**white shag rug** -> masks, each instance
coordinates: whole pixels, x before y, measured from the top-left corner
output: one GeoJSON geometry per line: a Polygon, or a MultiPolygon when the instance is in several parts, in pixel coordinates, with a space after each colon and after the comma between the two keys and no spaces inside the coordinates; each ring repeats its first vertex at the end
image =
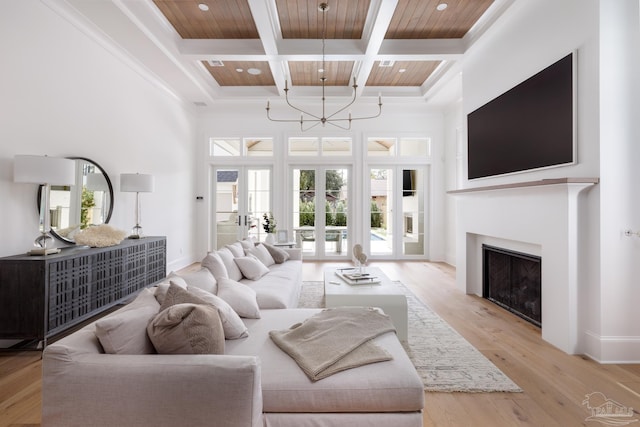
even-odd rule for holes
{"type": "MultiPolygon", "coordinates": [[[[520,388],[490,361],[412,293],[406,286],[399,282],[395,282],[406,295],[408,304],[408,319],[409,325],[408,342],[402,343],[423,382],[425,391],[444,392],[523,392],[520,388]]],[[[299,308],[321,308],[325,306],[323,282],[303,282],[299,308]]]]}

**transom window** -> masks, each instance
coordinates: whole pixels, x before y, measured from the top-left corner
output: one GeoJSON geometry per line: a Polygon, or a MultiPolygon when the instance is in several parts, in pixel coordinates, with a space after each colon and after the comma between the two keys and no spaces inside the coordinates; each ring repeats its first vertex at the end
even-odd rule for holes
{"type": "Polygon", "coordinates": [[[210,138],[209,145],[209,152],[210,156],[219,157],[239,157],[243,156],[250,157],[272,157],[274,152],[273,147],[273,138],[210,138]]]}

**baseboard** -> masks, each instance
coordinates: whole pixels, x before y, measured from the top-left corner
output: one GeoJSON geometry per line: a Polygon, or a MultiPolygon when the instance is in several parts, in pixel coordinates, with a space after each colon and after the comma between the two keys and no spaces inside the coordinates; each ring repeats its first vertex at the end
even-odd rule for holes
{"type": "Polygon", "coordinates": [[[186,255],[188,256],[183,256],[175,260],[174,260],[167,264],[167,272],[177,271],[186,267],[196,262],[200,262],[192,255],[186,255]]]}
{"type": "Polygon", "coordinates": [[[585,344],[585,355],[602,364],[635,364],[640,363],[640,336],[601,336],[591,331],[586,331],[585,334],[586,339],[585,344]]]}

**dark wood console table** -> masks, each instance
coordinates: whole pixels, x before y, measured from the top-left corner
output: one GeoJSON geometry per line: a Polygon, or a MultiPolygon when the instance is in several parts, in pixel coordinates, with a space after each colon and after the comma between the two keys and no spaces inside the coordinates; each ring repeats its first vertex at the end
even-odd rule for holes
{"type": "Polygon", "coordinates": [[[166,237],[146,237],[138,240],[125,240],[119,245],[102,248],[81,247],[64,249],[58,254],[43,256],[20,255],[0,258],[0,339],[18,339],[42,349],[47,339],[121,302],[136,292],[161,280],[166,276],[166,237]]]}

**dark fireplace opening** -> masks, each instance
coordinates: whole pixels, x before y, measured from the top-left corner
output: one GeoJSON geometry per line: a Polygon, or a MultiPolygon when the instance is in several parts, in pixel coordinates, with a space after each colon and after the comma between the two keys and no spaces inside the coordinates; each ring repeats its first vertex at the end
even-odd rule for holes
{"type": "Polygon", "coordinates": [[[541,261],[540,257],[483,244],[483,297],[514,313],[541,328],[541,261]]]}

